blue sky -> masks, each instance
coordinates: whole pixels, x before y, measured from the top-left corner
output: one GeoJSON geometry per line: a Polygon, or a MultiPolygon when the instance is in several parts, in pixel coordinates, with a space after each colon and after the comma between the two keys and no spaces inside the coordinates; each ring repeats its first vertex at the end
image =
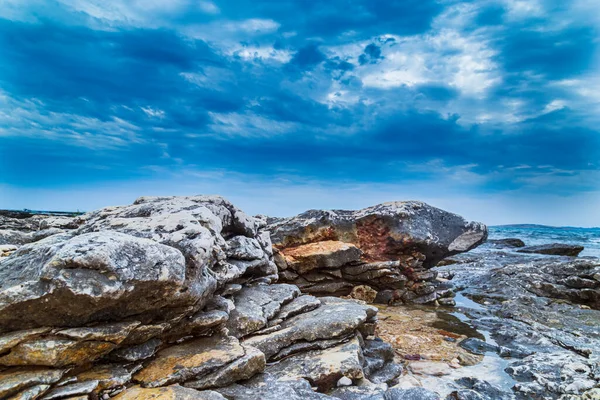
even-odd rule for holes
{"type": "Polygon", "coordinates": [[[310,208],[358,208],[389,200],[419,199],[487,223],[535,223],[588,226],[600,226],[600,3],[596,0],[483,0],[479,1],[425,0],[334,0],[329,2],[273,0],[206,1],[200,0],[4,0],[0,6],[0,208],[87,209],[129,203],[139,195],[221,193],[249,212],[288,216],[310,208]]]}

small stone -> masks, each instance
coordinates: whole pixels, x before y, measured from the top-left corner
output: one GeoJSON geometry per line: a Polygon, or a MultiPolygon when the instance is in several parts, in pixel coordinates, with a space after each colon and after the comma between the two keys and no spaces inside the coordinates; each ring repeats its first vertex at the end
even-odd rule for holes
{"type": "Polygon", "coordinates": [[[349,296],[355,299],[364,301],[367,303],[373,303],[377,296],[377,291],[369,286],[365,285],[361,285],[359,286],[355,286],[352,290],[349,296]]]}
{"type": "Polygon", "coordinates": [[[339,387],[347,386],[351,386],[353,383],[353,381],[349,378],[345,376],[344,376],[338,380],[337,385],[339,387]]]}

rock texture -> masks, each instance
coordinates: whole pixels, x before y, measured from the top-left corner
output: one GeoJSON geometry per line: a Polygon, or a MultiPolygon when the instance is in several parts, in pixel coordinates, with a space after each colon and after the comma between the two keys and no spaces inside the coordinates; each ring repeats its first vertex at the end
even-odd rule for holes
{"type": "MultiPolygon", "coordinates": [[[[371,393],[384,394],[404,370],[395,360],[390,346],[374,339],[378,309],[354,298],[316,297],[302,293],[296,285],[276,282],[280,275],[274,259],[283,255],[272,248],[271,237],[265,219],[250,217],[223,198],[214,196],[140,198],[132,205],[106,208],[73,218],[0,216],[0,239],[10,242],[3,246],[0,262],[0,398],[43,399],[83,398],[154,399],[176,399],[337,398],[329,395],[341,382],[349,388],[372,387],[371,393]]],[[[485,228],[429,207],[415,205],[414,214],[449,220],[438,233],[442,239],[426,238],[434,231],[416,226],[427,219],[404,220],[399,206],[379,208],[376,218],[367,213],[359,221],[360,238],[373,233],[368,226],[390,226],[389,248],[378,248],[382,241],[347,242],[336,237],[328,241],[306,242],[306,248],[295,247],[289,251],[290,269],[307,274],[322,274],[323,269],[358,276],[352,283],[368,278],[393,288],[409,261],[418,263],[406,276],[419,297],[433,293],[426,283],[427,267],[443,255],[463,251],[485,238],[485,228]],[[402,228],[414,233],[414,239],[401,239],[402,228]]],[[[353,292],[353,296],[372,300],[376,295],[368,285],[353,292]]]]}
{"type": "Polygon", "coordinates": [[[380,301],[402,303],[433,303],[444,295],[437,292],[433,282],[437,274],[429,270],[445,257],[467,251],[487,240],[487,229],[483,224],[466,221],[461,217],[419,202],[396,202],[383,204],[357,211],[330,211],[312,210],[291,218],[280,219],[266,218],[276,252],[275,257],[281,281],[295,284],[304,292],[316,295],[350,295],[355,286],[366,286],[375,291],[385,292],[379,297],[380,301]]]}
{"type": "Polygon", "coordinates": [[[551,243],[553,244],[548,244],[533,246],[524,247],[516,251],[523,253],[529,253],[550,255],[567,256],[571,256],[576,257],[584,250],[583,246],[567,244],[555,243],[551,243]]]}

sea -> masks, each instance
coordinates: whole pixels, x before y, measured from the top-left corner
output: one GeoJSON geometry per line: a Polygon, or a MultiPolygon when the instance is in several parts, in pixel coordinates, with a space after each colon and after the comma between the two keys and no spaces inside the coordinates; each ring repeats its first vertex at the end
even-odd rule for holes
{"type": "Polygon", "coordinates": [[[515,225],[489,226],[489,239],[514,238],[520,238],[527,246],[554,243],[563,243],[574,244],[584,246],[584,250],[580,253],[579,257],[588,256],[600,258],[600,227],[592,228],[564,227],[557,227],[540,225],[520,224],[515,225]]]}

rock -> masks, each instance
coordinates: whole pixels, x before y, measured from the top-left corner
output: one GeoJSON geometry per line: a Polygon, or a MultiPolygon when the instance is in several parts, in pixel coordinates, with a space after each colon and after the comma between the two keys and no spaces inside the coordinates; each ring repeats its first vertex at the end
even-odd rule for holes
{"type": "Polygon", "coordinates": [[[377,295],[377,291],[366,285],[360,285],[354,287],[351,292],[349,296],[354,299],[365,301],[367,303],[373,303],[377,295]]]}
{"type": "Polygon", "coordinates": [[[459,346],[470,352],[474,354],[481,355],[485,355],[486,352],[498,353],[500,349],[497,345],[487,343],[481,339],[470,337],[472,338],[467,338],[459,342],[459,346]]]}
{"type": "Polygon", "coordinates": [[[531,246],[522,248],[516,251],[523,253],[529,253],[550,255],[567,256],[571,256],[575,257],[579,255],[580,252],[584,250],[584,246],[566,244],[556,243],[548,244],[536,246],[531,246]]]}
{"type": "MultiPolygon", "coordinates": [[[[425,284],[435,280],[436,272],[428,270],[445,257],[467,251],[481,244],[487,237],[487,227],[478,223],[468,223],[460,217],[418,202],[398,202],[384,204],[357,211],[325,211],[313,210],[288,219],[269,219],[268,227],[275,250],[275,260],[280,272],[280,281],[296,284],[303,292],[321,296],[326,295],[349,296],[354,287],[369,287],[374,290],[362,293],[354,292],[354,296],[364,297],[369,302],[373,302],[377,291],[392,290],[404,290],[405,294],[399,302],[424,304],[436,302],[435,286],[425,284]]],[[[385,301],[383,294],[379,302],[385,301]]]]}
{"type": "Polygon", "coordinates": [[[428,266],[432,266],[442,259],[450,255],[469,250],[484,242],[487,237],[487,230],[484,225],[473,222],[469,223],[459,216],[430,206],[424,203],[411,201],[385,203],[357,211],[330,211],[312,210],[291,218],[275,220],[268,226],[273,244],[280,249],[309,243],[322,242],[328,240],[341,241],[357,245],[367,258],[378,260],[395,260],[406,254],[408,249],[415,249],[425,255],[428,266]]]}
{"type": "Polygon", "coordinates": [[[518,248],[525,247],[525,243],[520,239],[516,238],[505,238],[501,239],[491,239],[486,242],[493,244],[495,247],[502,248],[518,248]]]}
{"type": "Polygon", "coordinates": [[[66,371],[61,369],[37,368],[25,368],[0,372],[0,398],[7,398],[12,395],[14,395],[23,390],[41,385],[48,386],[60,380],[66,371]]]}
{"type": "Polygon", "coordinates": [[[447,364],[442,362],[422,361],[414,361],[410,363],[409,368],[413,374],[418,375],[440,376],[451,375],[452,371],[451,367],[447,364]]]}
{"type": "Polygon", "coordinates": [[[272,319],[279,311],[283,305],[291,301],[301,293],[296,286],[284,284],[278,285],[259,285],[246,287],[234,295],[234,301],[236,308],[231,312],[227,327],[232,335],[239,337],[245,336],[266,326],[269,319],[272,319]]]}
{"type": "Polygon", "coordinates": [[[312,270],[337,268],[349,263],[360,260],[362,251],[354,245],[338,241],[333,241],[326,241],[311,243],[288,249],[285,252],[286,260],[288,267],[300,274],[304,274],[312,270]]]}
{"type": "Polygon", "coordinates": [[[32,400],[40,398],[43,394],[49,390],[51,386],[49,385],[37,385],[30,387],[9,398],[9,400],[32,400]]]}
{"type": "Polygon", "coordinates": [[[113,399],[117,400],[184,400],[227,400],[223,396],[216,392],[212,391],[199,391],[182,387],[177,385],[157,388],[143,388],[138,386],[134,386],[119,394],[113,399]]]}
{"type": "Polygon", "coordinates": [[[334,400],[330,397],[313,391],[309,383],[303,379],[290,379],[280,380],[268,374],[261,374],[242,384],[236,384],[215,390],[224,395],[229,400],[253,400],[257,399],[266,400],[334,400]]]}
{"type": "Polygon", "coordinates": [[[109,391],[124,386],[132,380],[132,371],[122,365],[112,364],[105,364],[103,365],[98,365],[84,372],[80,373],[76,376],[78,382],[86,382],[90,381],[97,382],[94,392],[109,391]]]}
{"type": "Polygon", "coordinates": [[[98,381],[89,380],[91,381],[73,383],[58,387],[44,394],[42,398],[43,400],[47,400],[60,399],[80,395],[87,395],[93,392],[98,386],[98,381]]]}
{"type": "Polygon", "coordinates": [[[308,295],[303,295],[296,298],[289,303],[282,306],[280,310],[270,322],[269,320],[269,326],[280,323],[284,320],[297,315],[311,311],[319,307],[321,303],[316,297],[308,295]]]}
{"type": "Polygon", "coordinates": [[[111,342],[95,341],[78,341],[66,339],[49,337],[20,343],[11,349],[10,353],[0,358],[0,365],[9,366],[25,366],[32,365],[58,367],[62,367],[70,365],[79,365],[94,361],[113,350],[117,346],[111,342]]]}
{"type": "Polygon", "coordinates": [[[133,362],[143,360],[152,357],[156,352],[158,348],[163,342],[159,339],[155,338],[147,341],[147,342],[137,345],[135,345],[118,349],[110,353],[111,360],[127,362],[133,362]]]}
{"type": "Polygon", "coordinates": [[[246,339],[244,343],[255,347],[262,351],[268,360],[285,348],[299,341],[308,342],[345,336],[352,333],[368,320],[376,315],[377,309],[373,307],[363,305],[351,300],[347,300],[327,297],[321,299],[322,306],[310,312],[292,317],[281,323],[282,329],[266,335],[253,336],[246,339]]]}
{"type": "Polygon", "coordinates": [[[80,326],[106,315],[118,318],[155,312],[162,307],[176,307],[190,302],[186,295],[181,294],[185,278],[185,261],[181,251],[152,241],[114,232],[86,233],[72,238],[54,236],[21,248],[11,256],[0,260],[0,327],[7,329],[35,328],[45,326],[80,326]],[[122,268],[128,264],[131,268],[122,268]]]}
{"type": "Polygon", "coordinates": [[[336,386],[339,387],[351,386],[353,383],[351,379],[345,376],[342,376],[337,382],[336,386]]]}
{"type": "Polygon", "coordinates": [[[0,336],[0,355],[6,352],[18,344],[24,341],[39,337],[41,335],[50,331],[50,328],[40,328],[36,329],[32,329],[28,330],[16,331],[6,334],[0,336]]]}
{"type": "Polygon", "coordinates": [[[347,400],[384,400],[384,391],[380,388],[376,386],[349,386],[345,387],[340,387],[330,392],[331,396],[336,399],[347,400]]]}
{"type": "Polygon", "coordinates": [[[126,322],[98,325],[90,327],[74,328],[57,331],[55,334],[59,336],[63,336],[80,341],[85,340],[85,341],[98,340],[119,344],[124,341],[132,330],[141,324],[136,321],[134,322],[126,322]]]}
{"type": "Polygon", "coordinates": [[[189,381],[184,384],[184,386],[199,389],[205,389],[223,387],[239,381],[249,379],[255,375],[264,371],[266,364],[265,355],[258,350],[250,346],[242,345],[245,352],[243,356],[220,369],[202,377],[201,379],[189,381]]]}
{"type": "Polygon", "coordinates": [[[384,396],[384,400],[440,400],[440,397],[436,394],[426,389],[422,388],[412,388],[406,389],[392,388],[386,392],[384,396]]]}
{"type": "Polygon", "coordinates": [[[337,382],[344,376],[352,380],[363,378],[363,373],[361,359],[361,349],[360,344],[356,338],[348,342],[325,350],[311,351],[290,356],[273,365],[269,366],[266,370],[267,373],[281,379],[290,379],[302,378],[307,380],[321,392],[326,392],[337,386],[337,382]]]}
{"type": "Polygon", "coordinates": [[[166,348],[158,352],[155,358],[139,372],[134,375],[134,380],[144,387],[154,387],[183,382],[194,379],[198,379],[212,371],[244,356],[244,350],[236,338],[228,336],[214,335],[210,337],[201,338],[166,348]]]}

